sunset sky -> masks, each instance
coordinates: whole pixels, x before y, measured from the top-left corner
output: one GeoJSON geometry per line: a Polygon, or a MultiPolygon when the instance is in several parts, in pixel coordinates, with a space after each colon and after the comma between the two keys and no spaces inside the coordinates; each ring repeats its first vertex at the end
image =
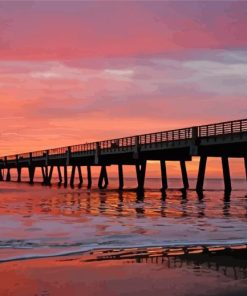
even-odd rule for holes
{"type": "MultiPolygon", "coordinates": [[[[158,1],[107,1],[53,1],[0,1],[0,99],[1,103],[0,154],[2,155],[86,142],[103,139],[227,120],[247,118],[247,2],[229,1],[158,1]]],[[[236,176],[242,176],[242,167],[240,173],[238,161],[232,164],[236,176]]],[[[222,170],[211,166],[211,175],[217,175],[222,170]]]]}

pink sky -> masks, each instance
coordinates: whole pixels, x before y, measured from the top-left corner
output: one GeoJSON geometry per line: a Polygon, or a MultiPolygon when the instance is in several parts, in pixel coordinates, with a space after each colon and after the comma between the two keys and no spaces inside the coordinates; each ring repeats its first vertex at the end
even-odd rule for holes
{"type": "MultiPolygon", "coordinates": [[[[0,99],[1,103],[0,116],[1,120],[0,133],[1,155],[85,142],[152,131],[163,130],[218,121],[245,118],[247,109],[246,97],[247,89],[247,2],[207,1],[186,2],[162,1],[113,2],[93,1],[86,2],[14,1],[0,1],[0,99]]],[[[238,176],[242,175],[237,162],[232,162],[234,173],[238,176]]],[[[210,165],[211,175],[218,175],[220,170],[216,170],[210,165]]],[[[174,175],[177,169],[172,169],[174,175]]]]}

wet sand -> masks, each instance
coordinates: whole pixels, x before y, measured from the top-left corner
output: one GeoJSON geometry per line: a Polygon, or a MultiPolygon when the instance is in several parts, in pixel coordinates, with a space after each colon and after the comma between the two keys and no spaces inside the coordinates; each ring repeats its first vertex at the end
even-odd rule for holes
{"type": "Polygon", "coordinates": [[[188,252],[181,249],[165,250],[161,248],[151,248],[149,249],[131,249],[106,251],[102,250],[89,253],[58,257],[7,262],[0,264],[0,295],[6,296],[15,295],[21,296],[38,295],[70,296],[75,295],[95,296],[100,295],[114,296],[119,295],[139,295],[143,296],[154,295],[229,295],[247,295],[247,253],[246,249],[227,250],[220,248],[205,251],[201,248],[193,248],[188,252]]]}

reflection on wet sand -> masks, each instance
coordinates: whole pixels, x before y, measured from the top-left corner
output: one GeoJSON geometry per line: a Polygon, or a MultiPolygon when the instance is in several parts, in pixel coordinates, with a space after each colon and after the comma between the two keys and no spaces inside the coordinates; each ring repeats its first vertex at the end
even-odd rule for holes
{"type": "Polygon", "coordinates": [[[208,269],[223,273],[224,276],[233,278],[236,280],[247,278],[247,245],[235,245],[233,246],[200,246],[176,247],[161,247],[139,248],[135,248],[115,250],[100,250],[92,252],[84,259],[82,258],[81,262],[89,262],[113,260],[128,260],[128,264],[135,263],[144,263],[148,264],[150,263],[164,265],[168,268],[176,268],[189,267],[198,273],[202,270],[208,269]]]}

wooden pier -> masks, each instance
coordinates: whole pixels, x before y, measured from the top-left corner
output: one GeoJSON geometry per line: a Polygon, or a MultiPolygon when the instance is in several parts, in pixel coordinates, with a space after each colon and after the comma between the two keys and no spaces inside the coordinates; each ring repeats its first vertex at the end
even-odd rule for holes
{"type": "Polygon", "coordinates": [[[59,183],[67,186],[68,182],[73,187],[77,170],[79,178],[79,185],[82,186],[84,181],[81,169],[83,166],[87,168],[87,188],[91,188],[92,184],[91,166],[100,166],[101,169],[98,181],[98,186],[101,190],[107,188],[109,183],[107,172],[107,167],[114,165],[118,166],[119,188],[121,191],[124,187],[123,165],[135,165],[138,188],[136,189],[141,193],[145,187],[145,177],[147,160],[160,161],[162,188],[163,193],[168,188],[166,168],[166,161],[176,161],[180,162],[182,181],[185,190],[189,188],[189,184],[186,167],[186,162],[191,161],[194,156],[200,157],[197,184],[196,189],[198,193],[202,193],[205,176],[206,165],[208,157],[221,157],[225,189],[226,193],[231,191],[231,179],[228,158],[244,158],[247,179],[247,119],[231,121],[180,129],[140,135],[89,143],[38,151],[0,157],[0,181],[11,181],[11,170],[17,170],[17,181],[21,183],[22,171],[23,168],[27,168],[29,173],[29,181],[33,184],[36,169],[40,168],[43,178],[43,184],[47,185],[51,185],[54,168],[56,167],[58,172],[59,183]],[[70,179],[68,181],[68,166],[72,166],[70,179]]]}

